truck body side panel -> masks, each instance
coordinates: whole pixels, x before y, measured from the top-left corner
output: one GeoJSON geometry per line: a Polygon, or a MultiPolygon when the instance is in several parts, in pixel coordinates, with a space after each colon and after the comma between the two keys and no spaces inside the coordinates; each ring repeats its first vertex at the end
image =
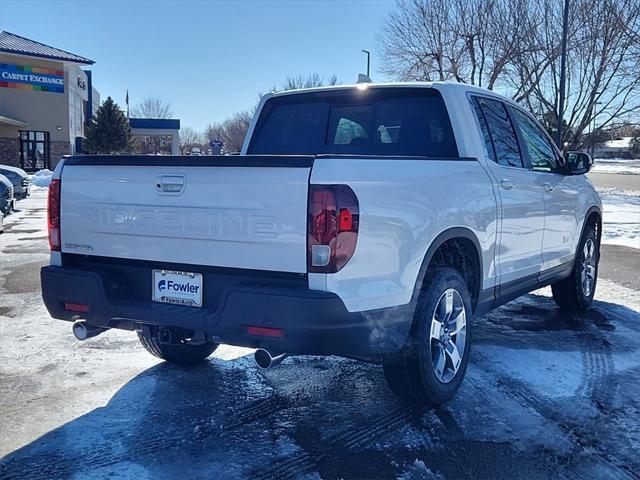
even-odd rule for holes
{"type": "MultiPolygon", "coordinates": [[[[497,221],[497,211],[492,184],[481,165],[474,159],[435,160],[427,159],[391,159],[317,158],[311,176],[311,184],[348,184],[357,195],[360,206],[360,222],[358,238],[354,255],[340,272],[326,275],[326,290],[341,297],[349,311],[360,311],[400,305],[410,302],[422,263],[428,248],[439,234],[450,228],[461,227],[470,230],[478,240],[482,250],[483,275],[482,288],[487,289],[495,285],[496,275],[494,261],[497,221]]],[[[310,284],[323,285],[322,279],[310,274],[310,284]]]]}

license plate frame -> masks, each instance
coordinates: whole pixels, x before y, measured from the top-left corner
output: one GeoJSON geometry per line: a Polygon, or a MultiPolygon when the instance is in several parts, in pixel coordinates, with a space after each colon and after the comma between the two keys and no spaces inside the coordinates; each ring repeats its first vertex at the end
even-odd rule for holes
{"type": "Polygon", "coordinates": [[[203,304],[203,275],[200,273],[158,269],[152,270],[152,301],[159,303],[186,306],[196,308],[201,308],[203,304]]]}

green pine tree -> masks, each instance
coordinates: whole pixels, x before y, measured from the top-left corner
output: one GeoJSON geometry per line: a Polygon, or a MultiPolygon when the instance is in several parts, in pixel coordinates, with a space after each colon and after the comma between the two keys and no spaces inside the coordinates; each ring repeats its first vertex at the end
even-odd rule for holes
{"type": "Polygon", "coordinates": [[[111,97],[107,98],[98,109],[96,114],[89,124],[84,145],[84,151],[87,153],[98,153],[103,154],[120,153],[124,153],[132,151],[134,144],[133,135],[128,120],[111,97]]]}

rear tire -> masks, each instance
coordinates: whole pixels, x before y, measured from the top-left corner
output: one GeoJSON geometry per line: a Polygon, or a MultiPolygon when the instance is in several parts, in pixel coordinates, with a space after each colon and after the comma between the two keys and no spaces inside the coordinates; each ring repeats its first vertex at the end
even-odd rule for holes
{"type": "Polygon", "coordinates": [[[193,365],[203,361],[215,351],[219,344],[214,342],[208,341],[204,343],[194,344],[185,343],[181,344],[170,344],[160,343],[158,336],[155,335],[149,336],[144,335],[138,331],[138,337],[142,345],[148,352],[157,357],[172,363],[183,365],[193,365]]]}
{"type": "Polygon", "coordinates": [[[390,388],[397,396],[421,405],[435,405],[445,402],[454,396],[464,377],[468,363],[471,334],[471,322],[472,316],[471,299],[465,282],[456,270],[445,267],[427,271],[428,278],[418,300],[411,336],[407,345],[402,352],[384,359],[383,366],[385,377],[390,388]]]}
{"type": "Polygon", "coordinates": [[[562,310],[573,313],[582,312],[589,308],[594,298],[597,282],[599,255],[599,248],[594,223],[586,227],[576,253],[573,269],[570,276],[552,285],[553,300],[562,310]]]}

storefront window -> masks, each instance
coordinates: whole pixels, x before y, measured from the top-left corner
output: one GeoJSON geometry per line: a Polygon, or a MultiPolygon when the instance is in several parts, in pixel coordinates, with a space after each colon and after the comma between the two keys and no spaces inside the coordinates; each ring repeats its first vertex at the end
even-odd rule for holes
{"type": "Polygon", "coordinates": [[[20,156],[21,168],[27,171],[35,171],[50,167],[50,151],[49,132],[39,131],[19,131],[20,145],[20,156]]]}

